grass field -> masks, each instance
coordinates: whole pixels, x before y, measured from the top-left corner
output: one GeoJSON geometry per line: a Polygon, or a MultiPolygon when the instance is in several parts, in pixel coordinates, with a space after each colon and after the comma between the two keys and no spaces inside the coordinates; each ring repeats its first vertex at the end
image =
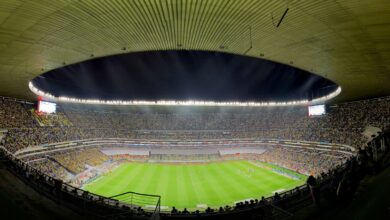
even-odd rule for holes
{"type": "Polygon", "coordinates": [[[285,190],[293,188],[304,183],[306,178],[300,174],[294,174],[302,178],[297,180],[276,173],[269,169],[259,166],[255,162],[245,161],[228,161],[203,164],[166,164],[144,163],[129,163],[123,164],[108,174],[84,186],[85,190],[108,197],[130,191],[141,193],[161,195],[161,206],[184,208],[194,209],[201,204],[213,207],[217,207],[227,205],[232,205],[237,201],[253,198],[253,199],[271,195],[276,191],[281,190],[285,190]]]}

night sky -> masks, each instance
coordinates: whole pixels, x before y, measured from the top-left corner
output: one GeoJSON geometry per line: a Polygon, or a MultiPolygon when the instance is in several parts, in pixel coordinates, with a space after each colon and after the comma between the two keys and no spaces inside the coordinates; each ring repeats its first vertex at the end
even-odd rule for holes
{"type": "Polygon", "coordinates": [[[295,68],[261,59],[216,52],[192,51],[155,51],[124,54],[95,59],[67,66],[44,74],[33,80],[35,86],[56,96],[64,96],[82,98],[91,98],[123,100],[193,100],[216,101],[281,101],[312,98],[318,97],[335,90],[337,85],[323,78],[295,68]]]}

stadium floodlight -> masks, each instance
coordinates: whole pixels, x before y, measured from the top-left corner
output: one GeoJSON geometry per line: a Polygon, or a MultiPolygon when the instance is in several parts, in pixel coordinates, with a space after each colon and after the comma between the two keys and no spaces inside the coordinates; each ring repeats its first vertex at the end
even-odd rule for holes
{"type": "Polygon", "coordinates": [[[202,101],[192,100],[181,101],[173,100],[145,101],[141,100],[108,100],[88,99],[84,99],[71,97],[61,96],[57,97],[49,93],[43,91],[35,87],[33,83],[29,82],[29,87],[32,92],[37,95],[49,101],[60,102],[91,104],[114,105],[147,105],[170,106],[226,106],[226,107],[230,106],[234,107],[235,106],[262,107],[287,106],[311,105],[316,104],[320,104],[335,97],[341,93],[341,88],[340,86],[334,91],[328,95],[317,98],[310,101],[306,99],[280,102],[271,101],[269,102],[237,102],[239,101],[226,102],[202,101]]]}

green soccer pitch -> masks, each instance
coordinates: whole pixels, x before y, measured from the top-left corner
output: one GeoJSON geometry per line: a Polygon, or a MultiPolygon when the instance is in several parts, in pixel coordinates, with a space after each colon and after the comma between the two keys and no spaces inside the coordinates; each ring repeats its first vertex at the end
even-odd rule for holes
{"type": "Polygon", "coordinates": [[[287,170],[282,170],[300,178],[294,179],[278,173],[271,170],[273,165],[260,164],[259,162],[246,161],[240,160],[241,161],[212,162],[205,164],[186,164],[142,163],[126,163],[121,165],[110,173],[101,177],[90,183],[84,186],[84,190],[108,197],[131,191],[139,193],[161,195],[161,207],[169,209],[173,206],[177,208],[188,208],[192,210],[203,207],[216,207],[228,205],[232,205],[236,202],[248,199],[258,199],[262,196],[268,196],[272,195],[276,192],[287,190],[303,184],[306,180],[306,176],[287,170]]]}

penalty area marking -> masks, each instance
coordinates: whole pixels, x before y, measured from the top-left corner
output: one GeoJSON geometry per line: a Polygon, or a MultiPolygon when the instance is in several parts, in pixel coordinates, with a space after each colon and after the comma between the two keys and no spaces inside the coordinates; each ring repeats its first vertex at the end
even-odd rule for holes
{"type": "Polygon", "coordinates": [[[286,190],[282,188],[282,189],[277,190],[272,192],[273,194],[276,193],[280,193],[285,191],[286,190]]]}
{"type": "MultiPolygon", "coordinates": [[[[155,209],[156,207],[156,205],[145,205],[144,207],[147,209],[155,209]]],[[[170,208],[167,206],[160,206],[160,209],[166,210],[170,208]]]]}
{"type": "Polygon", "coordinates": [[[207,204],[197,204],[197,208],[206,209],[208,207],[207,204]]]}
{"type": "MultiPolygon", "coordinates": [[[[272,172],[281,176],[283,176],[287,178],[295,180],[299,180],[299,178],[294,176],[289,175],[286,173],[282,173],[282,171],[279,172],[270,167],[272,169],[268,169],[272,172]]],[[[251,161],[248,161],[248,162],[257,167],[262,168],[264,169],[265,167],[259,164],[255,163],[251,161]]],[[[286,168],[282,168],[287,170],[289,169],[286,168]]],[[[293,170],[292,172],[294,172],[293,170]]]]}

